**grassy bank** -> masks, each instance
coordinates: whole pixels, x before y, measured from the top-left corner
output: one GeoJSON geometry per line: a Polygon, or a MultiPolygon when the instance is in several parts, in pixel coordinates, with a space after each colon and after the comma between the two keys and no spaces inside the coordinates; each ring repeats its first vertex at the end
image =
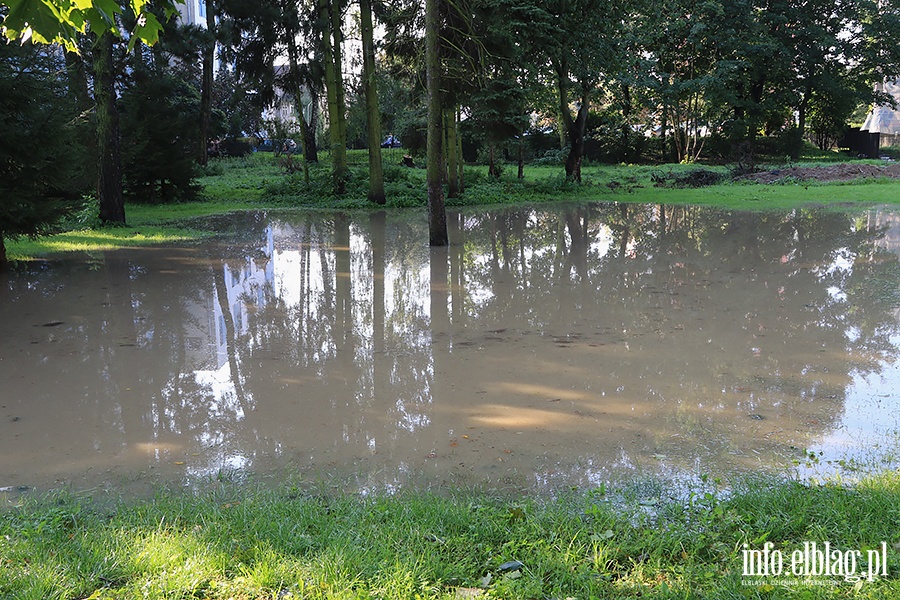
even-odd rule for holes
{"type": "MultiPolygon", "coordinates": [[[[128,227],[102,227],[96,221],[95,210],[89,208],[62,225],[61,233],[33,240],[23,239],[7,244],[11,259],[47,256],[54,253],[76,251],[88,252],[132,246],[178,243],[207,237],[212,233],[191,226],[193,218],[239,210],[272,208],[373,209],[366,199],[368,188],[365,151],[351,151],[348,192],[339,198],[332,194],[327,152],[322,152],[322,163],[312,166],[308,184],[300,171],[288,175],[283,162],[292,160],[261,152],[242,158],[213,161],[198,180],[203,191],[197,201],[163,205],[127,204],[128,227]]],[[[517,179],[515,165],[504,165],[504,174],[499,180],[488,178],[485,165],[465,168],[465,193],[456,198],[446,198],[450,209],[474,205],[534,204],[566,201],[709,205],[738,210],[781,210],[813,205],[852,209],[900,202],[900,179],[863,179],[846,182],[822,183],[791,181],[778,184],[741,183],[728,180],[726,167],[704,167],[708,171],[723,176],[722,183],[700,188],[656,185],[662,180],[676,180],[698,169],[692,165],[585,165],[582,184],[567,183],[561,165],[535,164],[526,166],[523,179],[517,179]]],[[[385,169],[387,208],[425,207],[425,169],[388,164],[385,169]]],[[[821,156],[794,166],[830,164],[835,157],[821,156]]]]}
{"type": "Polygon", "coordinates": [[[744,486],[725,498],[700,489],[687,499],[668,500],[658,486],[633,485],[548,500],[501,499],[475,491],[448,497],[410,493],[387,497],[309,495],[294,488],[259,490],[223,485],[197,495],[165,494],[150,502],[94,503],[63,494],[0,511],[0,597],[21,599],[80,598],[404,598],[900,598],[897,516],[900,511],[900,475],[889,473],[867,479],[853,487],[836,484],[809,487],[795,482],[759,483],[744,486]],[[791,576],[792,553],[813,542],[854,557],[853,573],[863,579],[846,581],[843,576],[791,576]],[[767,541],[784,556],[784,573],[779,577],[744,574],[744,550],[762,550],[767,541]],[[867,580],[876,556],[888,558],[876,571],[888,575],[867,580]]]}

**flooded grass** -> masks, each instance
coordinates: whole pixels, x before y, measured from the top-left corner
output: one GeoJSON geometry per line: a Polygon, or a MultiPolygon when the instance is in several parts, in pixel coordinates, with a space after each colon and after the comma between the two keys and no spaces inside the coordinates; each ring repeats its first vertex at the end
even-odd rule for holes
{"type": "Polygon", "coordinates": [[[887,472],[851,486],[838,483],[810,486],[790,481],[749,482],[724,497],[700,489],[685,502],[646,496],[647,486],[581,492],[554,499],[513,499],[471,490],[448,496],[406,492],[391,496],[328,495],[289,485],[270,490],[221,483],[200,494],[162,493],[150,502],[97,503],[63,493],[29,501],[0,513],[0,596],[19,599],[82,598],[563,598],[887,598],[899,593],[896,515],[900,507],[900,476],[887,472]],[[792,575],[790,559],[779,577],[748,572],[744,551],[764,548],[788,557],[813,543],[849,555],[859,551],[859,560],[839,575],[792,575]]]}
{"type": "MultiPolygon", "coordinates": [[[[845,210],[900,203],[900,180],[884,178],[822,183],[792,180],[773,185],[725,181],[719,184],[700,188],[676,189],[655,187],[653,178],[685,174],[699,167],[692,165],[584,165],[581,185],[565,181],[560,165],[527,165],[522,179],[517,179],[515,165],[506,165],[504,176],[497,180],[488,178],[486,166],[466,167],[466,192],[458,198],[446,198],[449,207],[570,202],[605,202],[712,206],[732,210],[781,210],[812,206],[825,206],[845,210]]],[[[322,162],[312,167],[312,182],[305,185],[300,174],[288,175],[279,165],[280,158],[267,153],[212,161],[197,179],[203,191],[198,201],[161,205],[129,204],[127,208],[128,227],[63,227],[70,230],[33,240],[25,239],[8,242],[9,258],[19,260],[72,251],[98,251],[124,247],[154,245],[202,238],[205,234],[189,226],[192,218],[243,210],[258,210],[267,206],[331,209],[374,209],[365,199],[368,188],[364,151],[352,151],[349,191],[345,197],[332,197],[326,152],[321,152],[322,162]]],[[[386,169],[387,208],[425,207],[424,169],[401,167],[391,164],[386,169]]],[[[826,156],[792,166],[827,165],[837,158],[826,156]]],[[[725,176],[728,167],[715,166],[702,168],[725,176]]]]}
{"type": "Polygon", "coordinates": [[[29,258],[46,256],[52,254],[66,252],[95,252],[123,248],[178,243],[202,239],[211,235],[209,232],[177,227],[146,226],[142,227],[90,229],[66,232],[33,240],[22,239],[9,244],[9,255],[11,260],[25,260],[29,258]]]}
{"type": "MultiPolygon", "coordinates": [[[[188,239],[224,232],[214,244],[171,249],[155,259],[122,252],[98,258],[91,268],[63,262],[50,272],[36,270],[9,287],[5,339],[0,461],[10,490],[66,480],[82,457],[98,488],[152,471],[171,484],[227,467],[262,469],[268,457],[284,454],[295,475],[310,461],[337,475],[339,468],[357,469],[361,483],[387,481],[352,491],[273,477],[272,487],[255,486],[253,477],[221,478],[196,492],[163,491],[147,502],[111,484],[111,499],[63,492],[0,495],[0,598],[880,598],[900,596],[897,514],[900,509],[900,477],[895,469],[897,436],[874,435],[870,461],[857,452],[837,459],[856,418],[874,424],[891,414],[897,340],[896,216],[793,212],[785,215],[712,214],[708,209],[577,206],[568,212],[473,212],[454,215],[455,248],[449,256],[424,253],[423,223],[320,215],[271,221],[249,211],[187,230],[169,224],[253,205],[251,199],[128,209],[132,227],[80,232],[70,250],[188,239]],[[829,474],[818,483],[732,477],[731,466],[801,463],[800,455],[829,474]],[[471,472],[533,478],[516,496],[490,488],[441,486],[442,478],[471,472]],[[838,574],[791,572],[796,551],[807,568],[811,544],[839,552],[838,574]],[[661,478],[626,482],[605,469],[616,462],[659,466],[661,478]],[[715,459],[728,487],[704,474],[682,488],[663,478],[673,471],[696,477],[699,459],[715,459]],[[434,489],[401,477],[409,467],[424,469],[434,489]],[[785,560],[780,575],[769,572],[775,552],[785,560]]],[[[721,203],[731,190],[768,194],[765,207],[800,191],[893,189],[893,183],[840,186],[736,185],[690,190],[586,185],[610,201],[648,194],[721,203]]]]}

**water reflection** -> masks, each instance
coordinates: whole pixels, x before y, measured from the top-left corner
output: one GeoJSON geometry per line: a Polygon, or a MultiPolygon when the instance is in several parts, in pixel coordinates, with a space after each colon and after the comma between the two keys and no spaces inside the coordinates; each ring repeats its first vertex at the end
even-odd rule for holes
{"type": "Polygon", "coordinates": [[[49,486],[58,481],[125,488],[150,476],[179,481],[230,471],[331,478],[358,489],[469,483],[527,486],[590,485],[636,472],[670,476],[779,468],[807,460],[807,450],[821,452],[819,470],[833,460],[889,450],[894,445],[900,293],[900,217],[876,211],[850,215],[803,209],[787,213],[727,213],[692,207],[598,205],[553,209],[450,213],[451,248],[428,249],[426,224],[416,215],[249,214],[215,221],[212,226],[240,234],[198,247],[114,252],[12,275],[0,289],[0,399],[0,486],[49,486]]]}

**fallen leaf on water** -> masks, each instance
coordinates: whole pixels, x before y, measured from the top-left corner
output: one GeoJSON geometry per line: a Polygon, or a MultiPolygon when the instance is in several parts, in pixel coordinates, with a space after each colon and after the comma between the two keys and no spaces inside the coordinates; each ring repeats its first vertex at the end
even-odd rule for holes
{"type": "Polygon", "coordinates": [[[183,465],[186,463],[183,461],[175,461],[174,464],[177,465],[183,465]]]}

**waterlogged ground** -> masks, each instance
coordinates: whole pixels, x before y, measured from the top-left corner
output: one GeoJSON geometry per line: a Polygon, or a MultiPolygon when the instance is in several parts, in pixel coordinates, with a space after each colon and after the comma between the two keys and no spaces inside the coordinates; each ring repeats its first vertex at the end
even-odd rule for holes
{"type": "Polygon", "coordinates": [[[189,485],[213,477],[293,478],[363,491],[472,485],[548,491],[563,486],[591,486],[636,475],[678,479],[799,468],[804,475],[893,465],[898,444],[900,312],[900,214],[865,212],[724,213],[695,207],[606,206],[451,213],[451,248],[430,250],[422,215],[244,214],[204,222],[224,235],[201,245],[73,255],[7,275],[0,286],[0,491],[11,494],[63,486],[137,492],[165,482],[189,485]]]}

